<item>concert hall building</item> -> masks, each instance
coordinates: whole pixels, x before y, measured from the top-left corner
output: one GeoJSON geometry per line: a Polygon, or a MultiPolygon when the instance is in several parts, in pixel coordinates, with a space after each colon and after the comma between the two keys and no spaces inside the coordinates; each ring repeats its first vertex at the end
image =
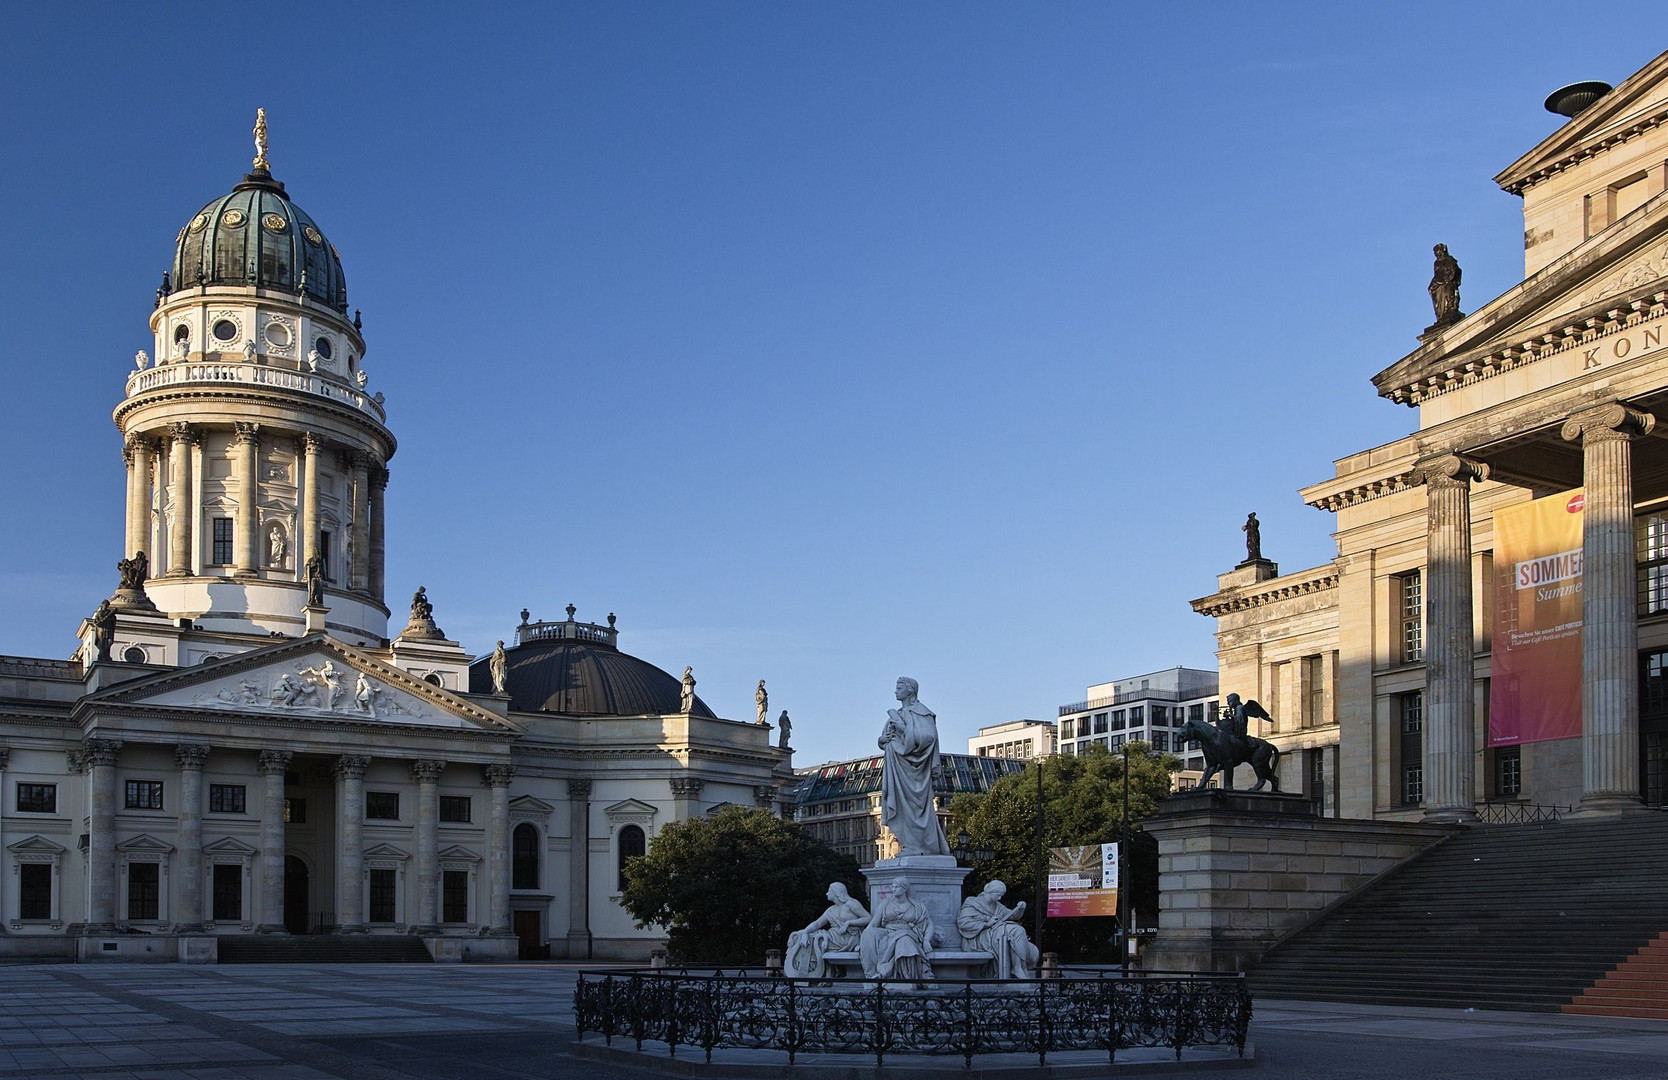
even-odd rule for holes
{"type": "Polygon", "coordinates": [[[1524,280],[1497,297],[1436,318],[1409,354],[1389,361],[1371,380],[1385,401],[1413,410],[1413,430],[1398,440],[1341,456],[1331,476],[1301,490],[1307,504],[1333,515],[1336,559],[1285,574],[1271,561],[1253,557],[1218,578],[1217,590],[1192,605],[1216,622],[1221,688],[1259,699],[1275,718],[1274,730],[1254,731],[1281,746],[1283,786],[1318,797],[1328,815],[1461,821],[1572,813],[1614,813],[1668,804],[1668,246],[1668,53],[1617,85],[1579,84],[1553,94],[1546,107],[1568,119],[1494,179],[1523,203],[1524,280]]]}

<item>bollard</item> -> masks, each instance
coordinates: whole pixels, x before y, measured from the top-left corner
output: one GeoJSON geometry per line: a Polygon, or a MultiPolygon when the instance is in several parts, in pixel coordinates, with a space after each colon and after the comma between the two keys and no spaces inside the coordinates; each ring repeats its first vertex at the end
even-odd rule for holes
{"type": "Polygon", "coordinates": [[[767,975],[778,976],[783,975],[783,949],[770,949],[766,951],[765,968],[767,975]]]}
{"type": "Polygon", "coordinates": [[[657,947],[651,950],[650,959],[650,968],[658,970],[664,969],[668,966],[667,961],[667,950],[663,947],[657,947]]]}
{"type": "Polygon", "coordinates": [[[1042,956],[1039,974],[1040,977],[1046,979],[1063,977],[1058,952],[1045,952],[1042,956]]]}

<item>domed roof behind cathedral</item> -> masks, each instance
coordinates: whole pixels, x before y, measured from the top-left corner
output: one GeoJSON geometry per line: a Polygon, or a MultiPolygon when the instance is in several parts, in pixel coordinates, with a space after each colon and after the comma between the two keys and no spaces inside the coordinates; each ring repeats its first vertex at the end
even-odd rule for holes
{"type": "Polygon", "coordinates": [[[305,294],[338,311],[347,311],[347,292],[341,264],[335,250],[310,216],[289,200],[283,184],[274,179],[264,166],[258,165],[231,192],[208,203],[179,231],[171,281],[175,289],[199,286],[258,286],[305,294]]]}
{"type": "MultiPolygon", "coordinates": [[[[571,610],[567,622],[524,623],[517,630],[517,644],[506,649],[507,669],[506,689],[512,710],[584,716],[630,716],[676,714],[681,711],[681,680],[649,662],[617,650],[617,633],[612,624],[605,627],[573,620],[571,610]]],[[[470,669],[470,693],[490,694],[493,690],[489,656],[474,662],[470,669]]],[[[697,695],[690,715],[717,718],[710,708],[697,695]]]]}

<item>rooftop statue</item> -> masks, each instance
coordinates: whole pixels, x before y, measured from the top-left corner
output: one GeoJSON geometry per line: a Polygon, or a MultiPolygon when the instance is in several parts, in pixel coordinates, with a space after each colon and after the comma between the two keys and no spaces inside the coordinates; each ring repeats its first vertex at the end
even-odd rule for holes
{"type": "Polygon", "coordinates": [[[789,749],[789,743],[792,725],[788,712],[784,709],[779,716],[778,723],[779,734],[778,747],[784,750],[789,749]]]}
{"type": "Polygon", "coordinates": [[[489,671],[493,686],[493,694],[502,695],[506,693],[508,673],[507,657],[503,640],[498,640],[489,662],[489,671]]]}
{"type": "Polygon", "coordinates": [[[252,167],[256,170],[269,170],[269,165],[267,160],[268,138],[266,116],[264,108],[258,108],[255,126],[253,130],[256,152],[252,167]]]}
{"type": "Polygon", "coordinates": [[[433,622],[433,608],[427,597],[425,586],[420,586],[412,597],[410,618],[412,622],[421,623],[433,622]]]}
{"type": "Polygon", "coordinates": [[[826,895],[831,907],[803,929],[790,934],[784,959],[784,973],[790,976],[821,979],[826,973],[824,957],[827,953],[852,951],[858,948],[862,930],[871,923],[871,914],[861,903],[851,897],[845,883],[834,882],[829,887],[826,895]]]}
{"type": "Polygon", "coordinates": [[[937,817],[933,790],[934,780],[940,771],[939,741],[935,714],[918,700],[918,683],[908,676],[897,679],[895,695],[901,706],[888,711],[888,719],[877,744],[884,754],[881,823],[898,839],[898,855],[950,855],[946,837],[937,817]]]}
{"type": "Polygon", "coordinates": [[[1433,250],[1435,257],[1432,279],[1428,288],[1433,305],[1435,321],[1427,332],[1443,328],[1459,321],[1463,316],[1459,308],[1460,297],[1459,292],[1462,274],[1459,264],[1450,254],[1445,244],[1437,243],[1433,250]]]}
{"type": "Polygon", "coordinates": [[[324,602],[324,561],[321,554],[316,552],[307,558],[305,564],[307,591],[307,606],[322,607],[324,602]]]}
{"type": "Polygon", "coordinates": [[[758,683],[755,695],[756,711],[756,723],[761,726],[768,725],[768,694],[766,688],[765,680],[761,679],[758,683]]]}
{"type": "Polygon", "coordinates": [[[680,712],[687,714],[692,713],[694,704],[696,681],[692,674],[692,667],[687,665],[681,678],[680,712]]]}
{"type": "Polygon", "coordinates": [[[130,558],[119,560],[117,566],[119,573],[119,590],[143,590],[144,583],[148,575],[148,555],[141,549],[130,558]]]}
{"type": "Polygon", "coordinates": [[[96,610],[89,620],[92,627],[96,661],[110,661],[116,623],[115,611],[109,600],[101,600],[96,610]]]}
{"type": "Polygon", "coordinates": [[[1262,561],[1260,534],[1260,524],[1257,519],[1255,512],[1250,512],[1246,522],[1242,527],[1242,531],[1246,533],[1247,562],[1262,561]]]}

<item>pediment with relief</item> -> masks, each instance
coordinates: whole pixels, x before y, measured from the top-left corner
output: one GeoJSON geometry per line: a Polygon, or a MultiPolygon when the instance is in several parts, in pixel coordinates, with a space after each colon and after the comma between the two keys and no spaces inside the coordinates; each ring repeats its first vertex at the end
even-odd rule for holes
{"type": "Polygon", "coordinates": [[[512,724],[449,693],[327,638],[313,638],[209,662],[200,666],[119,685],[97,696],[97,700],[134,705],[214,710],[232,714],[348,722],[384,722],[465,730],[518,730],[512,724]]]}

